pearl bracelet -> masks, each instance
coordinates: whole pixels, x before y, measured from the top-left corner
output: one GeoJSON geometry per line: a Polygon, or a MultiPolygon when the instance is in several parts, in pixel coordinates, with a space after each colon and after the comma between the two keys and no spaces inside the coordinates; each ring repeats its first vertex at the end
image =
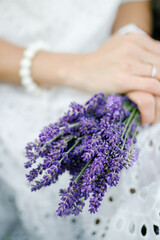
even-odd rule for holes
{"type": "Polygon", "coordinates": [[[47,44],[40,41],[39,42],[33,43],[28,46],[24,51],[22,59],[20,62],[20,66],[19,75],[21,79],[21,84],[26,88],[27,92],[31,93],[37,96],[38,96],[42,95],[45,91],[45,90],[36,84],[31,75],[31,69],[32,61],[36,54],[40,51],[45,50],[45,51],[50,49],[49,48],[48,44],[47,44]]]}

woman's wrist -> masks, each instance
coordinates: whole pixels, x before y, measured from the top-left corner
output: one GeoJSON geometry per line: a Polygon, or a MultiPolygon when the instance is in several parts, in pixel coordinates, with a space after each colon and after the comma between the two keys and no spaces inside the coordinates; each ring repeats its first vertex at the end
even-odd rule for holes
{"type": "MultiPolygon", "coordinates": [[[[31,62],[31,76],[35,82],[39,85],[43,87],[52,87],[56,85],[61,86],[59,85],[74,87],[78,87],[76,83],[76,79],[78,74],[79,65],[83,62],[83,54],[58,53],[54,53],[47,51],[42,50],[36,53],[31,62]]],[[[2,56],[0,59],[0,82],[8,83],[12,84],[21,85],[21,79],[19,75],[20,67],[20,62],[22,61],[23,55],[25,48],[15,45],[3,40],[0,40],[0,55],[2,56]]]]}
{"type": "Polygon", "coordinates": [[[43,87],[62,86],[60,85],[72,87],[76,87],[76,82],[79,66],[81,64],[82,58],[83,55],[79,54],[58,53],[54,53],[46,51],[40,51],[39,54],[38,52],[32,62],[31,73],[33,78],[37,84],[43,87]]]}

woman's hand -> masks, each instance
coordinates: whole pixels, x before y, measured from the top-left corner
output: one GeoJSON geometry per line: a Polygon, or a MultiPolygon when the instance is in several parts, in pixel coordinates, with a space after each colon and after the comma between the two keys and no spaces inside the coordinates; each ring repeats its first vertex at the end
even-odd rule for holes
{"type": "Polygon", "coordinates": [[[142,91],[156,95],[160,97],[160,82],[158,81],[160,78],[160,43],[157,41],[146,35],[143,35],[139,33],[133,33],[123,36],[118,34],[114,35],[111,39],[101,46],[98,50],[88,54],[82,55],[82,57],[77,65],[76,73],[73,80],[71,84],[86,91],[97,92],[101,91],[109,93],[113,92],[124,93],[131,91],[142,91]],[[153,64],[157,67],[157,74],[156,78],[152,78],[151,75],[153,64]]]}
{"type": "Polygon", "coordinates": [[[143,124],[147,124],[158,123],[160,120],[160,97],[154,96],[151,94],[144,92],[139,91],[135,91],[127,94],[127,95],[132,101],[136,103],[140,111],[141,115],[141,123],[143,124]]]}
{"type": "MultiPolygon", "coordinates": [[[[43,51],[37,54],[33,61],[31,72],[33,78],[39,85],[50,87],[57,85],[69,86],[95,93],[100,91],[108,93],[118,92],[119,93],[128,93],[128,95],[139,107],[142,117],[142,124],[160,121],[160,112],[159,108],[160,102],[160,43],[147,36],[138,33],[134,33],[124,36],[117,34],[112,37],[97,50],[91,53],[83,54],[58,53],[46,52],[43,51]],[[153,64],[157,67],[157,78],[152,78],[151,75],[153,64]]],[[[10,43],[0,40],[0,52],[2,56],[0,63],[0,78],[2,81],[14,84],[20,84],[20,79],[18,74],[19,66],[19,62],[22,56],[23,49],[10,43]]]]}
{"type": "Polygon", "coordinates": [[[117,34],[104,44],[96,51],[85,55],[80,58],[80,62],[77,65],[77,70],[74,80],[75,81],[70,84],[86,91],[97,92],[101,91],[108,93],[116,92],[121,93],[127,93],[128,97],[137,104],[141,113],[141,124],[155,123],[160,121],[160,47],[160,43],[152,39],[151,37],[137,33],[134,33],[124,36],[117,34]],[[153,64],[156,66],[157,70],[156,78],[151,77],[153,64]]]}

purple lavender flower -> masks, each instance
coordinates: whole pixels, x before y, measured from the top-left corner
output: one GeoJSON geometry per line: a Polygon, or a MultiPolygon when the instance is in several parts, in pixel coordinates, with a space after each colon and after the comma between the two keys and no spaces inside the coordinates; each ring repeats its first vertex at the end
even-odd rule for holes
{"type": "Polygon", "coordinates": [[[90,203],[89,208],[90,213],[94,213],[98,211],[98,209],[100,206],[106,191],[107,191],[107,184],[105,179],[106,178],[102,176],[102,177],[97,179],[94,183],[93,191],[92,196],[90,199],[90,203]]]}
{"type": "Polygon", "coordinates": [[[81,196],[81,186],[80,182],[78,183],[74,182],[70,182],[70,184],[67,190],[62,192],[64,193],[63,194],[61,198],[61,202],[59,204],[59,209],[58,207],[57,212],[58,216],[68,215],[72,214],[77,215],[81,212],[84,206],[84,202],[82,197],[81,196]]]}
{"type": "Polygon", "coordinates": [[[27,168],[32,168],[26,176],[28,181],[32,183],[31,191],[35,191],[50,185],[58,180],[58,177],[66,171],[70,171],[71,181],[67,190],[60,190],[62,196],[57,212],[59,216],[72,214],[77,215],[82,211],[85,204],[85,200],[90,199],[89,212],[93,213],[97,212],[100,206],[108,187],[116,187],[120,178],[120,172],[125,168],[131,167],[138,157],[138,149],[135,147],[137,128],[140,122],[140,116],[136,105],[129,100],[125,95],[113,95],[107,96],[102,93],[95,95],[83,105],[72,103],[69,110],[64,115],[56,124],[51,124],[43,129],[38,139],[33,142],[28,144],[26,148],[26,153],[27,161],[24,166],[27,168]]]}

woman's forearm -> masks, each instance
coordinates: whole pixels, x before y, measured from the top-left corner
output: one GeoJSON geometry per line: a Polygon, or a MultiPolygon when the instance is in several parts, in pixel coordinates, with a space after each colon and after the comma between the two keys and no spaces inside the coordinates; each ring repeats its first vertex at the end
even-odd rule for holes
{"type": "MultiPolygon", "coordinates": [[[[78,54],[58,53],[54,53],[46,51],[39,51],[33,59],[31,69],[31,74],[33,78],[39,85],[47,87],[51,87],[55,85],[60,85],[71,86],[74,81],[74,75],[79,65],[79,60],[84,55],[78,54]]],[[[23,54],[24,48],[15,45],[0,39],[0,82],[10,83],[13,84],[20,85],[20,79],[19,74],[20,64],[23,54]]]]}
{"type": "Polygon", "coordinates": [[[152,32],[152,14],[151,1],[132,1],[134,2],[129,2],[121,5],[117,14],[112,30],[113,33],[117,31],[120,28],[130,23],[132,23],[136,24],[146,32],[150,35],[152,32]]]}
{"type": "Polygon", "coordinates": [[[34,58],[31,70],[34,80],[40,85],[46,87],[58,86],[62,85],[65,86],[76,87],[76,74],[77,74],[80,63],[83,56],[82,54],[61,53],[55,53],[44,51],[40,51],[42,52],[37,53],[36,57],[34,58]]]}
{"type": "MultiPolygon", "coordinates": [[[[142,116],[142,123],[152,123],[158,121],[155,112],[159,112],[155,106],[159,106],[160,98],[160,80],[159,62],[160,46],[158,42],[145,35],[136,33],[123,36],[124,35],[116,34],[112,37],[98,49],[90,53],[82,54],[54,53],[42,51],[37,53],[33,59],[31,70],[31,74],[33,78],[39,85],[49,87],[59,85],[68,86],[90,92],[103,92],[110,93],[114,92],[121,93],[130,93],[129,97],[138,105],[142,116]],[[151,73],[152,73],[153,64],[158,68],[156,77],[152,77],[151,73]]],[[[11,44],[4,41],[0,41],[0,78],[7,83],[20,84],[19,69],[20,61],[22,57],[24,49],[11,44]]]]}
{"type": "Polygon", "coordinates": [[[20,64],[19,66],[19,64],[22,57],[23,51],[24,49],[15,45],[9,43],[5,41],[0,39],[0,81],[3,82],[15,84],[20,84],[20,79],[18,73],[20,64]]]}

